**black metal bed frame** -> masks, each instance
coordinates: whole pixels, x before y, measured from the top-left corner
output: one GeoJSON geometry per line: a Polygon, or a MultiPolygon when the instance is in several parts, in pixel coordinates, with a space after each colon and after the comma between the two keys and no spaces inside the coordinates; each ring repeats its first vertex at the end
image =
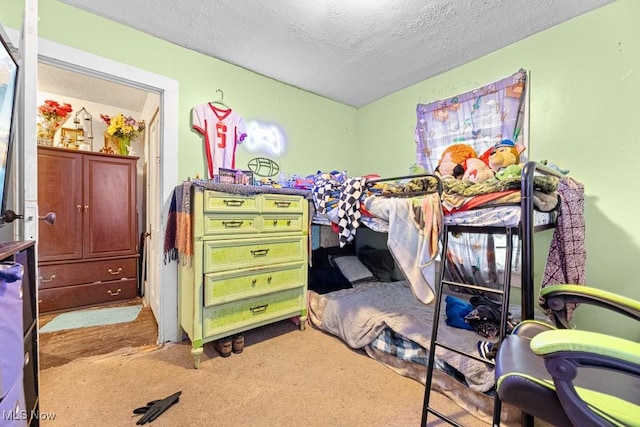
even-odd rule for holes
{"type": "MultiPolygon", "coordinates": [[[[432,414],[452,425],[461,426],[457,422],[429,406],[436,346],[439,346],[467,357],[489,364],[494,363],[475,355],[467,353],[437,340],[437,337],[444,286],[451,285],[476,291],[493,293],[502,296],[502,307],[499,334],[499,341],[503,340],[506,334],[511,280],[511,265],[513,249],[513,237],[519,235],[522,247],[522,256],[521,315],[523,320],[534,318],[533,250],[534,246],[533,236],[535,232],[553,228],[554,224],[535,226],[533,221],[534,211],[533,192],[534,188],[534,175],[538,173],[562,178],[563,176],[555,170],[534,161],[529,161],[524,165],[521,176],[521,220],[517,226],[507,227],[494,227],[447,225],[443,226],[440,277],[437,287],[430,348],[429,352],[421,426],[426,427],[428,414],[432,414]],[[450,232],[492,234],[502,234],[506,235],[507,245],[505,253],[505,266],[503,280],[503,289],[495,289],[477,285],[444,280],[447,261],[448,236],[450,232]]],[[[494,399],[493,426],[499,426],[501,413],[501,401],[496,395],[494,399]]],[[[527,414],[523,414],[522,426],[533,426],[533,418],[527,414]]]]}

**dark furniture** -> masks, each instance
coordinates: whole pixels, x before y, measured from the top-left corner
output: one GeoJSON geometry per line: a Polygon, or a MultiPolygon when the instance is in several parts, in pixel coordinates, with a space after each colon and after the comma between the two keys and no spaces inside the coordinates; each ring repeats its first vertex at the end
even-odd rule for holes
{"type": "Polygon", "coordinates": [[[136,196],[136,167],[137,157],[122,156],[47,147],[38,147],[38,191],[39,209],[41,213],[54,212],[57,218],[53,225],[40,225],[38,240],[38,271],[39,307],[41,312],[72,308],[125,299],[133,298],[137,296],[138,248],[136,196]]]}
{"type": "Polygon", "coordinates": [[[38,331],[35,274],[35,243],[32,241],[0,243],[0,263],[18,263],[23,265],[23,275],[21,285],[14,281],[14,286],[8,286],[2,298],[7,298],[7,306],[3,305],[3,309],[0,315],[0,327],[4,335],[17,325],[22,338],[21,350],[17,351],[12,343],[3,342],[0,354],[2,358],[0,365],[3,382],[0,386],[2,393],[9,390],[9,384],[5,384],[7,378],[22,378],[22,387],[14,388],[2,401],[2,411],[7,410],[5,404],[9,405],[13,420],[2,420],[2,422],[14,422],[9,425],[24,425],[35,426],[39,425],[38,415],[39,411],[38,386],[39,366],[38,357],[38,331]],[[22,389],[24,393],[24,403],[19,412],[15,412],[16,404],[22,397],[22,389]],[[11,369],[22,369],[22,375],[11,369]],[[22,301],[14,301],[22,296],[22,301]],[[15,354],[17,358],[11,356],[15,354]],[[17,363],[11,361],[15,359],[17,363]]]}

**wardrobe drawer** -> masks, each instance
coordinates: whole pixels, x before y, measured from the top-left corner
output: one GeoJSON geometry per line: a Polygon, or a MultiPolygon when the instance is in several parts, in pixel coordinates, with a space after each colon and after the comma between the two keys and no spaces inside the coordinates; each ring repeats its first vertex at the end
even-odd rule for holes
{"type": "Polygon", "coordinates": [[[234,328],[243,327],[268,321],[272,319],[301,314],[304,308],[304,294],[305,290],[303,286],[299,288],[283,291],[213,307],[205,308],[203,314],[203,335],[207,337],[234,328]]]}
{"type": "Polygon", "coordinates": [[[39,302],[40,312],[50,311],[71,308],[127,299],[135,298],[137,295],[137,279],[125,279],[116,281],[95,283],[40,290],[38,294],[39,296],[39,302]]]}
{"type": "Polygon", "coordinates": [[[124,278],[137,279],[137,257],[128,258],[98,261],[86,261],[75,263],[43,265],[38,266],[38,290],[46,289],[64,286],[105,281],[111,281],[124,278]]]}
{"type": "Polygon", "coordinates": [[[266,233],[289,232],[296,232],[300,233],[306,228],[306,224],[302,215],[263,214],[261,217],[262,224],[259,231],[266,233]]]}
{"type": "Polygon", "coordinates": [[[205,275],[204,305],[209,306],[248,297],[303,285],[305,283],[307,271],[304,264],[299,262],[280,265],[276,268],[270,267],[256,270],[225,273],[212,273],[205,275]]]}
{"type": "Polygon", "coordinates": [[[302,213],[304,210],[304,204],[308,203],[305,199],[300,196],[273,194],[263,194],[261,197],[261,211],[266,213],[267,212],[271,213],[275,212],[290,213],[302,213]]]}
{"type": "Polygon", "coordinates": [[[306,255],[307,241],[307,236],[295,236],[258,238],[230,240],[204,241],[204,273],[252,267],[271,266],[277,263],[303,261],[306,255]]]}
{"type": "Polygon", "coordinates": [[[204,197],[204,212],[229,212],[258,211],[258,198],[254,195],[244,195],[223,193],[207,190],[205,190],[204,197]]]}
{"type": "Polygon", "coordinates": [[[203,227],[203,234],[206,236],[226,235],[225,236],[237,234],[250,233],[255,233],[259,232],[260,218],[258,214],[241,214],[230,216],[231,215],[213,214],[207,214],[204,216],[203,227]]]}

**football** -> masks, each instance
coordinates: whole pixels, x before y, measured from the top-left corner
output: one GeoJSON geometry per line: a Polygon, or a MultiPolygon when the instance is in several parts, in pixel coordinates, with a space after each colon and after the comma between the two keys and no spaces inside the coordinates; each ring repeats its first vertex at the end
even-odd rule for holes
{"type": "Polygon", "coordinates": [[[273,177],[279,173],[279,165],[274,161],[270,159],[261,157],[251,159],[248,163],[248,167],[255,175],[263,177],[273,177]]]}

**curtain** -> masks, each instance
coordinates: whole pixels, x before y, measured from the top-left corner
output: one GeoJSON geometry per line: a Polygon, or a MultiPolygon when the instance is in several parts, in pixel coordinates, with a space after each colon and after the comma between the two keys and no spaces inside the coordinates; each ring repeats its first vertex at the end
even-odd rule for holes
{"type": "Polygon", "coordinates": [[[480,157],[487,150],[503,140],[512,140],[522,153],[526,147],[521,133],[524,117],[526,78],[526,71],[521,69],[511,76],[490,84],[450,98],[426,104],[417,104],[417,124],[415,132],[416,152],[416,164],[433,173],[443,152],[449,145],[460,143],[470,145],[480,157]]]}

